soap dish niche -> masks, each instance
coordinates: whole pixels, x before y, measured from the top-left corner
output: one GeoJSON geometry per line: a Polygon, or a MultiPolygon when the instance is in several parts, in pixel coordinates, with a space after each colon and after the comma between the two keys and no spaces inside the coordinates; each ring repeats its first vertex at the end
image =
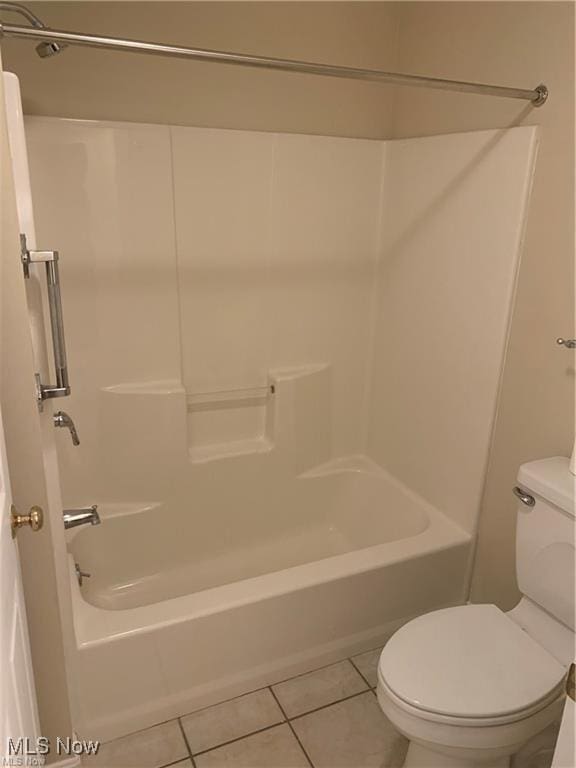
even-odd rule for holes
{"type": "Polygon", "coordinates": [[[188,429],[189,453],[192,461],[203,461],[250,453],[260,453],[271,449],[271,444],[267,437],[267,415],[269,403],[275,392],[275,384],[270,384],[265,386],[187,393],[186,398],[188,429]]]}

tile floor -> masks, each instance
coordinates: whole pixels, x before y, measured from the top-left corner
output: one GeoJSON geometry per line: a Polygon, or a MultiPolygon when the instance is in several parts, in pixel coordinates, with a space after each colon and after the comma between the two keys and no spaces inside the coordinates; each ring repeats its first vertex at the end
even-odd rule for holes
{"type": "Polygon", "coordinates": [[[407,746],[406,740],[396,732],[381,711],[375,696],[376,671],[380,648],[276,684],[101,745],[99,754],[82,761],[86,768],[164,768],[171,765],[180,768],[371,768],[399,768],[402,764],[407,746]]]}

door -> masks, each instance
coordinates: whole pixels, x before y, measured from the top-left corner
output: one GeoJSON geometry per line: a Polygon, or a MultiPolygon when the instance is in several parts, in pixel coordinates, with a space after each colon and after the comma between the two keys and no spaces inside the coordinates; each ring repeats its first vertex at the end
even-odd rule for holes
{"type": "MultiPolygon", "coordinates": [[[[36,748],[36,739],[40,736],[39,721],[30,650],[28,630],[17,541],[11,534],[11,510],[13,502],[6,450],[4,423],[0,408],[0,764],[4,764],[1,758],[11,758],[15,764],[18,756],[23,757],[25,752],[36,748]],[[11,752],[9,740],[11,740],[15,751],[11,752]]],[[[0,282],[8,279],[5,260],[7,250],[5,246],[10,237],[2,215],[0,223],[0,282]]],[[[0,333],[0,365],[7,366],[4,333],[0,333]]],[[[0,290],[0,319],[4,318],[4,292],[0,290]]],[[[35,535],[30,531],[22,531],[21,535],[35,535]]],[[[2,193],[4,205],[6,201],[2,193]]]]}
{"type": "MultiPolygon", "coordinates": [[[[9,748],[4,739],[10,735],[37,738],[40,718],[42,736],[57,744],[57,738],[72,736],[69,696],[70,678],[65,656],[65,644],[73,645],[73,633],[69,605],[69,585],[58,476],[51,409],[39,414],[34,375],[40,364],[34,349],[35,335],[40,341],[43,331],[41,310],[31,315],[27,300],[27,283],[39,283],[24,279],[19,233],[26,233],[32,248],[31,198],[22,194],[29,181],[22,172],[24,153],[13,151],[17,146],[9,143],[8,121],[14,127],[14,116],[21,118],[21,106],[15,103],[16,88],[7,89],[10,78],[3,75],[0,60],[0,406],[2,410],[0,496],[0,676],[0,765],[9,748]],[[41,531],[20,530],[16,546],[6,516],[13,500],[24,514],[34,505],[40,504],[46,515],[41,531]],[[34,702],[29,645],[32,651],[37,707],[34,702]],[[27,599],[24,611],[23,593],[27,599]]],[[[21,764],[35,764],[34,760],[26,760],[20,751],[21,764]]],[[[22,127],[20,149],[25,148],[22,127]]]]}
{"type": "MultiPolygon", "coordinates": [[[[22,754],[29,749],[35,749],[39,731],[37,707],[30,653],[28,633],[16,539],[13,538],[10,526],[12,501],[6,454],[2,417],[0,413],[0,624],[0,759],[22,754]],[[28,739],[28,743],[24,742],[18,743],[19,738],[28,739]]],[[[22,535],[33,535],[31,531],[22,531],[22,535]]]]}

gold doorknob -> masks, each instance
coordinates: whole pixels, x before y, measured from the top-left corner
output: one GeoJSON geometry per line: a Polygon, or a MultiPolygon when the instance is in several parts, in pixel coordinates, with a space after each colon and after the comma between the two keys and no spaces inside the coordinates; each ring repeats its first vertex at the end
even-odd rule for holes
{"type": "Polygon", "coordinates": [[[38,506],[32,506],[27,515],[20,515],[14,505],[11,506],[11,523],[12,537],[14,538],[19,528],[24,526],[28,526],[35,532],[39,530],[43,527],[44,515],[42,508],[38,506]]]}

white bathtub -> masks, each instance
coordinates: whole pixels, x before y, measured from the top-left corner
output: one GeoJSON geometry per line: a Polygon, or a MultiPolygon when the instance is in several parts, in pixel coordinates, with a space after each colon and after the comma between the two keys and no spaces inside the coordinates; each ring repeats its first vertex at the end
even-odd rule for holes
{"type": "Polygon", "coordinates": [[[205,471],[210,493],[197,486],[161,505],[102,505],[102,526],[74,531],[69,542],[75,631],[77,640],[76,671],[82,735],[112,738],[381,644],[401,623],[422,612],[463,601],[470,550],[469,535],[370,461],[362,457],[335,462],[291,481],[248,461],[243,468],[243,483],[228,482],[219,466],[219,484],[205,471]],[[92,575],[80,589],[74,574],[74,559],[92,575]],[[194,499],[210,499],[208,507],[194,499]]]}

